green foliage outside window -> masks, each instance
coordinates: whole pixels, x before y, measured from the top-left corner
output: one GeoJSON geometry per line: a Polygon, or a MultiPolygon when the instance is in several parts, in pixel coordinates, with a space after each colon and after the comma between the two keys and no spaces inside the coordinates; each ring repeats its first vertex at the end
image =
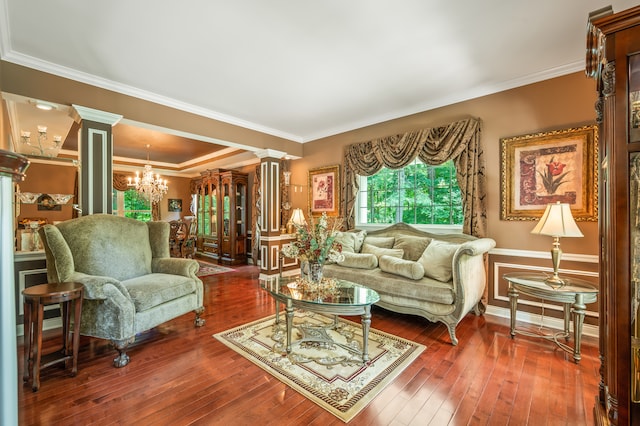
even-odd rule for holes
{"type": "Polygon", "coordinates": [[[455,166],[452,161],[436,166],[428,166],[416,159],[414,162],[402,169],[393,170],[384,168],[372,176],[362,177],[360,181],[359,208],[359,224],[390,224],[402,221],[406,223],[413,224],[463,225],[463,214],[461,193],[457,182],[455,166]]]}
{"type": "Polygon", "coordinates": [[[113,208],[114,214],[146,222],[151,221],[152,217],[151,210],[151,206],[149,201],[134,189],[129,189],[123,192],[119,191],[113,191],[113,208]],[[122,202],[121,207],[119,202],[121,198],[122,202]]]}

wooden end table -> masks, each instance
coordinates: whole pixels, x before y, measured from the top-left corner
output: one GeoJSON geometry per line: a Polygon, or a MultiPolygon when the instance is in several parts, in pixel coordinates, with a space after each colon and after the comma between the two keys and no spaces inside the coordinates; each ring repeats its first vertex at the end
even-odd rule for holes
{"type": "Polygon", "coordinates": [[[75,376],[77,372],[77,365],[79,345],[80,323],[84,287],[81,283],[67,282],[68,283],[45,284],[29,287],[22,291],[24,302],[24,369],[23,380],[27,383],[31,381],[32,389],[35,393],[40,387],[40,370],[51,365],[64,362],[65,368],[69,368],[69,361],[72,361],[71,375],[75,376]],[[63,329],[61,350],[42,356],[42,330],[45,305],[60,304],[62,309],[62,317],[63,329]],[[73,309],[73,330],[71,330],[71,313],[73,309]]]}
{"type": "Polygon", "coordinates": [[[533,334],[520,331],[519,333],[552,340],[561,348],[567,352],[572,353],[575,363],[579,363],[581,356],[580,350],[583,325],[586,307],[586,303],[594,303],[597,299],[598,289],[590,283],[584,280],[576,278],[567,278],[564,287],[552,287],[544,282],[548,275],[540,273],[509,273],[502,277],[510,283],[508,293],[510,301],[510,334],[513,339],[516,333],[515,325],[516,321],[517,304],[519,293],[545,300],[563,303],[564,309],[564,332],[550,336],[533,334]],[[574,345],[573,349],[564,343],[558,341],[558,337],[569,338],[570,315],[573,313],[574,345]]]}

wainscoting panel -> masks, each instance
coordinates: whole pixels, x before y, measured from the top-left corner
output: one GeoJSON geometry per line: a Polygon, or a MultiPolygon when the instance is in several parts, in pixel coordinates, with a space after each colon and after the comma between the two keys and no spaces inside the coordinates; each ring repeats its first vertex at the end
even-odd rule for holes
{"type": "MultiPolygon", "coordinates": [[[[488,271],[488,300],[489,306],[486,312],[495,315],[509,317],[508,283],[502,276],[507,273],[545,273],[552,274],[553,270],[549,253],[517,250],[496,249],[489,252],[488,271]]],[[[518,300],[518,320],[553,328],[562,328],[563,309],[562,304],[529,297],[520,293],[518,300]]],[[[559,276],[564,277],[576,277],[587,281],[599,288],[598,267],[598,256],[563,254],[560,265],[559,276]]],[[[588,335],[597,335],[597,330],[599,314],[599,302],[587,304],[584,333],[588,335]]]]}

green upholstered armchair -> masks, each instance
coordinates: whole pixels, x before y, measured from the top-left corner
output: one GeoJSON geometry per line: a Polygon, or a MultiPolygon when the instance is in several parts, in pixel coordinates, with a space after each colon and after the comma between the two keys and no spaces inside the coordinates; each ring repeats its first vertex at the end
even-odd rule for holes
{"type": "Polygon", "coordinates": [[[81,334],[110,340],[119,352],[113,366],[122,367],[128,364],[129,358],[125,352],[128,345],[134,341],[136,334],[191,311],[196,313],[195,326],[202,326],[205,320],[200,317],[203,312],[203,284],[196,275],[199,265],[194,259],[171,258],[169,254],[169,222],[142,222],[132,219],[105,214],[95,214],[73,219],[54,225],[45,225],[39,231],[46,253],[48,282],[81,282],[85,288],[81,320],[81,334]]]}

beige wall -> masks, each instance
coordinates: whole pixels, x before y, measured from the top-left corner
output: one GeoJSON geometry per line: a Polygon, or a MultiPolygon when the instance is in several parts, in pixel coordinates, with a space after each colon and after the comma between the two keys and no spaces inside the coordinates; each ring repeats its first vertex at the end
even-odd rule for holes
{"type": "MultiPolygon", "coordinates": [[[[445,124],[471,116],[482,119],[483,127],[481,142],[485,150],[488,191],[488,236],[496,240],[497,247],[528,250],[549,250],[551,243],[549,238],[529,235],[535,221],[516,222],[500,220],[500,159],[499,142],[500,138],[579,126],[594,123],[595,118],[594,105],[596,99],[595,84],[581,72],[475,99],[311,142],[304,145],[304,158],[292,162],[292,183],[306,185],[308,168],[342,164],[343,148],[349,144],[398,133],[445,124]]],[[[586,237],[579,239],[564,239],[560,242],[565,252],[584,254],[598,254],[598,230],[595,222],[580,222],[579,226],[586,237]]],[[[293,199],[294,207],[305,207],[307,198],[305,192],[293,199]]]]}
{"type": "MultiPolygon", "coordinates": [[[[565,76],[428,111],[304,144],[304,157],[292,163],[292,184],[305,185],[305,192],[293,196],[294,207],[307,208],[307,173],[310,168],[341,164],[344,147],[349,144],[417,129],[438,126],[469,117],[479,117],[483,123],[481,142],[485,152],[488,193],[487,202],[488,217],[487,236],[496,240],[497,246],[488,259],[487,297],[493,313],[508,316],[508,286],[502,275],[509,272],[549,271],[551,266],[550,255],[551,237],[530,235],[536,221],[500,221],[500,138],[595,124],[594,104],[596,100],[595,83],[580,72],[565,76]]],[[[563,276],[573,276],[587,280],[597,286],[598,222],[578,222],[585,238],[567,238],[560,240],[564,256],[560,267],[566,271],[563,276]]],[[[556,326],[561,326],[560,306],[545,304],[545,310],[541,310],[539,301],[525,301],[518,305],[519,314],[530,315],[528,320],[538,323],[540,314],[555,318],[556,326]]],[[[593,303],[587,306],[585,334],[597,335],[598,304],[593,303]]]]}
{"type": "MultiPolygon", "coordinates": [[[[19,184],[20,192],[27,192],[49,194],[73,194],[77,168],[71,165],[44,164],[32,162],[27,171],[25,180],[19,184]]],[[[72,200],[68,204],[60,206],[60,210],[38,210],[38,206],[34,204],[21,204],[18,220],[29,218],[41,218],[46,219],[49,224],[50,222],[67,220],[72,218],[72,200]]]]}

